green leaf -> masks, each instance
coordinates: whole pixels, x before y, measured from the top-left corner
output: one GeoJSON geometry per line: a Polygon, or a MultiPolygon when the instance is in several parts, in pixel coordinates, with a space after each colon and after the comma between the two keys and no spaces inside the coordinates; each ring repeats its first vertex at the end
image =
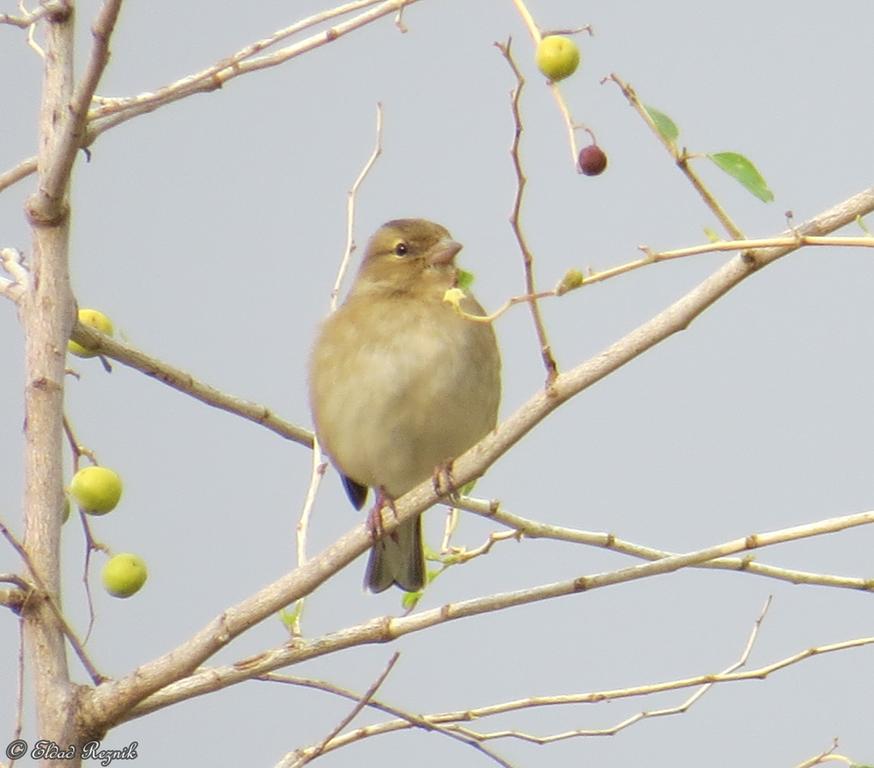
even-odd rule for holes
{"type": "Polygon", "coordinates": [[[278,613],[279,617],[289,632],[294,631],[296,621],[302,616],[303,601],[297,601],[293,609],[283,608],[278,613]]]}
{"type": "Polygon", "coordinates": [[[710,243],[714,243],[718,242],[722,239],[715,230],[709,227],[704,227],[704,233],[706,237],[710,243]]]}
{"type": "Polygon", "coordinates": [[[458,269],[457,286],[458,287],[465,291],[469,289],[473,283],[475,278],[473,273],[470,272],[463,269],[458,269]]]}
{"type": "Polygon", "coordinates": [[[462,496],[469,496],[472,492],[478,480],[474,479],[468,483],[463,486],[459,491],[462,496]]]}
{"type": "Polygon", "coordinates": [[[753,163],[744,156],[733,152],[710,153],[708,157],[721,169],[736,179],[750,192],[764,202],[770,202],[774,200],[774,196],[767,183],[753,163]]]}
{"type": "Polygon", "coordinates": [[[679,137],[679,130],[677,126],[669,116],[657,109],[648,105],[644,105],[644,108],[653,121],[662,137],[673,145],[679,137]]]}

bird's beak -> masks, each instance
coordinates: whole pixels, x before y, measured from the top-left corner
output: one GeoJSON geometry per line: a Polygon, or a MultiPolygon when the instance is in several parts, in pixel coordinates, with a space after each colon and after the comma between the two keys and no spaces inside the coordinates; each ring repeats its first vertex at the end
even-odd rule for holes
{"type": "Polygon", "coordinates": [[[454,258],[463,246],[456,241],[447,238],[438,242],[429,255],[428,260],[428,265],[444,265],[452,263],[454,258]]]}

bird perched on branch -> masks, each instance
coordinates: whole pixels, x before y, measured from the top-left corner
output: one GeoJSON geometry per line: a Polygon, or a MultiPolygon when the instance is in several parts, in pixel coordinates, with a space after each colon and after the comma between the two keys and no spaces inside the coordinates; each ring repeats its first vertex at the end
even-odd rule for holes
{"type": "MultiPolygon", "coordinates": [[[[399,219],[384,224],[369,241],[358,273],[343,305],[324,322],[311,353],[309,380],[310,400],[319,442],[341,473],[344,485],[354,507],[361,509],[372,486],[377,496],[373,519],[378,527],[380,509],[425,480],[467,450],[495,427],[501,387],[499,351],[491,324],[466,319],[443,299],[447,290],[457,286],[459,271],[453,260],[462,247],[441,225],[419,219],[399,219]]],[[[371,549],[365,581],[369,589],[379,593],[394,583],[406,591],[420,590],[426,581],[420,516],[383,536],[371,549]]],[[[459,308],[471,315],[486,314],[474,298],[466,294],[459,308]]]]}

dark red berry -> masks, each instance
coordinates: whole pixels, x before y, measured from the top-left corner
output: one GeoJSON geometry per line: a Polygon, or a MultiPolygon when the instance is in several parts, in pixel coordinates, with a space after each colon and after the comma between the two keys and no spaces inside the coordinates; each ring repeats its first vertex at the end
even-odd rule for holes
{"type": "Polygon", "coordinates": [[[579,168],[580,172],[588,176],[596,176],[601,174],[607,166],[607,156],[598,145],[593,144],[583,148],[579,154],[579,168]]]}

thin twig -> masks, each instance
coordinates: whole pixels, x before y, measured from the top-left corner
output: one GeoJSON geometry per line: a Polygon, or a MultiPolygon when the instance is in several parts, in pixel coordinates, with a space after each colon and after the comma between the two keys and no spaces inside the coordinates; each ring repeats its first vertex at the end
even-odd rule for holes
{"type": "Polygon", "coordinates": [[[506,44],[495,43],[511,68],[516,78],[516,86],[511,93],[511,108],[514,124],[514,135],[511,147],[511,156],[517,182],[510,222],[523,258],[526,289],[526,294],[530,297],[528,301],[540,348],[541,355],[546,372],[546,387],[550,386],[558,374],[558,368],[552,352],[538,303],[533,270],[534,259],[521,227],[520,220],[523,197],[527,179],[523,170],[519,153],[520,141],[523,127],[519,105],[520,97],[525,81],[511,54],[509,38],[506,44]]]}
{"type": "Polygon", "coordinates": [[[18,305],[21,301],[30,286],[30,275],[25,263],[23,254],[15,248],[2,248],[0,252],[0,266],[13,279],[0,278],[0,294],[5,295],[18,305]]]}
{"type": "Polygon", "coordinates": [[[24,623],[22,618],[18,619],[18,642],[17,663],[16,690],[16,708],[15,723],[13,731],[12,741],[19,739],[23,730],[23,717],[25,686],[25,642],[24,623]]]}
{"type": "Polygon", "coordinates": [[[106,679],[102,674],[98,672],[85,651],[81,642],[74,631],[67,622],[61,611],[55,598],[47,589],[45,583],[26,550],[3,522],[0,520],[0,532],[20,556],[30,572],[34,582],[49,606],[71,646],[94,684],[98,685],[106,679]]]}
{"type": "MultiPolygon", "coordinates": [[[[317,438],[313,443],[310,479],[303,507],[296,526],[296,545],[298,566],[307,562],[306,544],[310,518],[318,490],[327,468],[317,438]]],[[[300,598],[296,604],[292,615],[290,630],[294,638],[302,635],[301,620],[305,602],[305,598],[300,598]]]]}
{"type": "MultiPolygon", "coordinates": [[[[294,46],[266,55],[265,51],[305,30],[344,15],[375,5],[388,5],[382,0],[354,0],[325,11],[317,12],[248,45],[202,70],[169,84],[133,97],[115,98],[100,98],[88,117],[94,121],[122,114],[132,109],[150,111],[196,92],[216,90],[235,77],[257,68],[276,65],[289,59],[289,50],[296,49],[295,56],[336,39],[340,36],[336,28],[324,30],[294,46]]],[[[388,10],[381,8],[376,16],[371,10],[351,20],[358,27],[392,12],[397,3],[392,3],[388,10]]]]}
{"type": "Polygon", "coordinates": [[[151,356],[119,340],[107,336],[94,329],[77,322],[74,326],[71,336],[73,340],[125,365],[137,370],[208,405],[242,417],[265,427],[285,438],[311,448],[314,438],[311,432],[281,419],[265,406],[227,394],[195,378],[191,374],[151,356]]]}
{"type": "Polygon", "coordinates": [[[603,79],[614,82],[619,86],[629,103],[634,108],[672,157],[678,166],[696,190],[703,201],[724,227],[732,239],[739,240],[744,238],[743,233],[690,166],[688,162],[689,156],[685,149],[680,149],[671,141],[661,133],[647,110],[638,97],[634,89],[614,73],[603,79]]]}
{"type": "MultiPolygon", "coordinates": [[[[477,708],[424,715],[413,715],[375,700],[368,701],[369,707],[394,715],[398,719],[360,728],[334,738],[329,745],[333,750],[365,738],[415,727],[422,727],[446,735],[455,734],[462,735],[478,742],[504,738],[514,738],[543,745],[570,738],[611,735],[646,718],[682,713],[695,704],[708,689],[717,684],[763,679],[778,671],[818,655],[857,648],[874,643],[874,637],[861,638],[808,649],[764,666],[744,672],[735,671],[746,665],[770,603],[770,597],[756,620],[738,660],[719,673],[705,673],[690,678],[587,693],[538,696],[498,703],[477,708]],[[514,730],[479,732],[461,724],[495,716],[543,707],[597,704],[624,699],[642,697],[695,687],[695,692],[678,706],[641,712],[613,726],[602,729],[579,729],[541,736],[514,730]]],[[[322,681],[276,675],[263,675],[260,679],[313,688],[354,700],[358,698],[355,694],[322,681]]],[[[799,768],[816,764],[816,760],[804,762],[799,768]]]]}
{"type": "Polygon", "coordinates": [[[831,761],[840,762],[850,766],[855,765],[858,761],[853,760],[848,757],[836,753],[838,746],[838,739],[835,738],[830,748],[817,755],[803,761],[794,768],[810,768],[831,761]]]}
{"type": "MultiPolygon", "coordinates": [[[[619,569],[492,595],[464,600],[405,616],[376,618],[362,625],[345,628],[321,637],[269,649],[229,667],[202,669],[177,682],[170,682],[133,708],[124,708],[119,713],[122,720],[131,720],[175,703],[224,688],[292,664],[297,664],[341,650],[362,645],[394,641],[403,636],[453,621],[667,574],[730,555],[873,524],[873,511],[746,536],[694,551],[619,569]]],[[[242,612],[243,604],[226,610],[220,617],[220,631],[214,623],[204,628],[188,645],[204,636],[209,639],[210,648],[223,647],[252,622],[242,612]]],[[[297,585],[307,577],[302,571],[320,566],[321,558],[312,558],[307,565],[264,590],[275,594],[255,594],[245,601],[257,604],[261,612],[276,609],[298,597],[291,591],[281,589],[284,580],[297,585]]],[[[113,681],[90,693],[107,708],[128,690],[125,679],[113,681]]],[[[372,542],[364,523],[347,536],[357,542],[353,557],[361,552],[372,542]]],[[[148,667],[160,664],[160,659],[139,667],[135,680],[139,683],[153,675],[148,667]]],[[[344,543],[343,539],[331,546],[331,561],[334,566],[344,543]]],[[[671,685],[666,689],[705,684],[710,677],[671,685]]],[[[874,643],[874,637],[860,641],[848,641],[847,647],[874,643]]],[[[181,652],[177,649],[170,652],[177,659],[181,652]]]]}
{"type": "Polygon", "coordinates": [[[377,103],[376,122],[376,136],[374,149],[347,194],[346,243],[343,256],[340,263],[333,288],[331,292],[331,312],[336,311],[341,284],[345,276],[352,254],[356,248],[353,235],[354,229],[355,208],[358,190],[383,150],[383,112],[381,103],[377,103]]]}
{"type": "MultiPolygon", "coordinates": [[[[436,724],[430,716],[420,715],[402,709],[371,697],[367,703],[367,707],[393,716],[398,719],[389,723],[357,729],[353,732],[336,738],[326,745],[322,754],[335,750],[355,740],[390,732],[400,729],[381,727],[399,724],[405,724],[447,737],[471,747],[484,754],[505,768],[513,768],[510,764],[486,746],[452,728],[436,724]]],[[[318,690],[353,701],[358,701],[362,698],[361,694],[341,687],[327,681],[280,674],[271,673],[255,678],[260,681],[277,683],[318,690]]]]}
{"type": "MultiPolygon", "coordinates": [[[[311,16],[250,45],[199,72],[162,87],[129,98],[111,99],[95,97],[95,107],[89,112],[87,129],[80,146],[89,147],[102,133],[143,114],[151,112],[194,94],[215,91],[232,79],[259,70],[278,66],[293,58],[335,41],[341,37],[397,11],[399,7],[411,5],[419,0],[357,0],[311,16]],[[254,55],[302,30],[327,20],[373,5],[378,6],[269,55],[254,55]]],[[[0,175],[0,191],[34,173],[37,167],[37,157],[30,157],[0,175]]]]}
{"type": "MultiPolygon", "coordinates": [[[[340,288],[356,245],[353,238],[356,202],[359,189],[383,150],[383,112],[381,103],[377,103],[376,116],[376,135],[374,148],[352,185],[347,194],[346,244],[331,294],[330,311],[334,312],[337,307],[340,288]]],[[[317,440],[313,436],[313,449],[310,481],[305,500],[297,526],[296,533],[298,565],[303,565],[306,561],[306,542],[309,520],[319,486],[327,467],[323,459],[317,440]]],[[[297,636],[301,634],[300,621],[304,605],[303,597],[296,605],[291,622],[292,635],[297,636]]]]}
{"type": "Polygon", "coordinates": [[[400,32],[404,33],[408,32],[408,28],[405,23],[403,17],[404,10],[408,2],[402,2],[398,8],[395,18],[395,25],[400,32]]]}
{"type": "Polygon", "coordinates": [[[61,113],[57,132],[54,138],[54,149],[52,162],[41,176],[37,191],[28,205],[31,212],[57,205],[69,186],[70,173],[78,151],[83,146],[88,118],[88,107],[109,59],[109,43],[120,9],[122,0],[105,0],[92,28],[94,42],[84,74],[75,88],[67,110],[61,113]]]}
{"type": "Polygon", "coordinates": [[[659,252],[653,251],[647,246],[639,246],[646,256],[605,270],[583,272],[571,269],[553,290],[539,292],[532,297],[526,294],[509,298],[496,310],[486,315],[471,315],[460,308],[460,301],[464,294],[456,295],[450,290],[444,299],[453,306],[460,315],[473,322],[492,323],[514,306],[537,299],[559,297],[578,289],[617,277],[657,263],[710,253],[755,250],[753,249],[814,246],[819,247],[841,247],[848,248],[863,247],[874,248],[874,237],[869,235],[853,237],[825,237],[798,235],[797,236],[721,241],[659,252]]]}
{"type": "MultiPolygon", "coordinates": [[[[566,128],[573,167],[577,167],[579,151],[576,136],[576,130],[586,130],[594,138],[593,132],[583,124],[578,123],[573,119],[569,107],[558,83],[549,80],[548,84],[555,100],[566,128]]],[[[536,49],[543,37],[552,34],[576,34],[587,31],[591,36],[592,30],[591,25],[565,30],[554,30],[547,33],[542,32],[523,0],[512,0],[522,19],[536,49]]]]}
{"type": "Polygon", "coordinates": [[[353,721],[361,711],[365,708],[389,674],[399,659],[400,653],[396,651],[391,657],[382,672],[364,693],[352,709],[321,742],[310,750],[297,750],[280,762],[279,766],[297,767],[305,765],[325,752],[327,745],[353,721]]]}
{"type": "Polygon", "coordinates": [[[64,11],[68,5],[62,0],[46,0],[33,11],[27,11],[23,9],[22,15],[16,16],[4,13],[0,15],[0,24],[4,24],[18,27],[24,29],[33,25],[45,16],[64,11]]]}
{"type": "MultiPolygon", "coordinates": [[[[673,556],[679,553],[645,546],[621,539],[613,533],[585,531],[542,523],[510,513],[498,501],[461,497],[454,503],[460,508],[496,521],[511,528],[515,537],[540,538],[598,547],[640,559],[651,561],[673,556]]],[[[874,592],[874,579],[808,572],[774,566],[755,561],[749,555],[741,558],[730,557],[718,558],[696,565],[696,568],[742,571],[756,575],[796,584],[814,585],[874,592]]]]}
{"type": "MultiPolygon", "coordinates": [[[[86,598],[89,620],[82,644],[87,644],[96,621],[96,615],[90,581],[88,577],[92,552],[97,551],[109,552],[109,548],[94,536],[86,513],[79,509],[79,518],[85,537],[86,548],[83,565],[82,580],[86,598]]],[[[83,445],[78,439],[68,417],[64,413],[63,420],[63,427],[72,455],[73,473],[78,472],[81,456],[86,456],[93,465],[99,465],[95,452],[83,445]]]]}

